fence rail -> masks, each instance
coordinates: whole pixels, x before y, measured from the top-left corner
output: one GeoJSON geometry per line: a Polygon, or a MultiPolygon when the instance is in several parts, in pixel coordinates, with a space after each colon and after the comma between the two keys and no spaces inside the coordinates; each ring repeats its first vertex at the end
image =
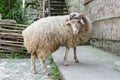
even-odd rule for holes
{"type": "Polygon", "coordinates": [[[21,34],[23,29],[25,29],[25,27],[29,26],[27,25],[13,23],[8,21],[9,22],[5,21],[7,22],[2,22],[2,20],[0,20],[0,56],[9,56],[11,55],[7,53],[15,52],[22,53],[26,54],[27,52],[24,47],[23,44],[23,38],[21,34]]]}

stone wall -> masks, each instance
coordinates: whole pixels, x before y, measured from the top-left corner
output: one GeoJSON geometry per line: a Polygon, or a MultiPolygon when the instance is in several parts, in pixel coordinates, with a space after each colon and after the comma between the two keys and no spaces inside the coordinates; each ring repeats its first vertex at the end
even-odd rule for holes
{"type": "Polygon", "coordinates": [[[44,0],[26,0],[25,4],[26,6],[25,10],[26,8],[25,17],[27,18],[28,22],[29,23],[34,22],[35,19],[40,18],[43,16],[42,13],[42,1],[44,0]]]}
{"type": "Polygon", "coordinates": [[[89,3],[86,5],[84,5],[85,1],[88,1],[86,0],[66,0],[68,6],[69,12],[83,12],[89,16],[92,21],[93,25],[93,28],[91,38],[94,40],[91,40],[91,44],[96,47],[100,48],[106,51],[112,52],[113,53],[117,53],[115,54],[120,55],[120,34],[119,36],[120,32],[120,0],[93,0],[89,3]]]}
{"type": "Polygon", "coordinates": [[[83,6],[84,2],[84,0],[66,0],[66,1],[68,8],[69,12],[81,12],[79,11],[85,12],[85,6],[83,6]]]}
{"type": "Polygon", "coordinates": [[[75,11],[79,12],[83,12],[87,14],[89,16],[93,23],[93,29],[92,33],[93,31],[91,38],[107,39],[114,40],[120,40],[120,34],[119,36],[120,31],[118,30],[120,30],[120,26],[118,25],[120,25],[119,20],[120,22],[120,1],[118,0],[94,0],[89,3],[90,4],[84,5],[85,0],[66,0],[68,6],[69,12],[73,12],[75,11]]]}

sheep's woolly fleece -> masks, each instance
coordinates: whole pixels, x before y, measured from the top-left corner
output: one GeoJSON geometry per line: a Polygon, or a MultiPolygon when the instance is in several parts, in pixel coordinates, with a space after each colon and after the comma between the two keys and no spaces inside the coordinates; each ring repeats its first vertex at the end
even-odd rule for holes
{"type": "Polygon", "coordinates": [[[77,45],[77,44],[86,42],[89,38],[92,27],[91,29],[91,25],[89,21],[91,21],[87,18],[83,19],[83,20],[85,24],[83,25],[82,23],[81,26],[82,26],[78,34],[77,35],[73,35],[73,33],[71,27],[70,27],[66,25],[65,26],[66,19],[69,19],[69,15],[64,15],[66,16],[61,16],[51,17],[43,18],[35,22],[25,29],[22,34],[24,38],[24,45],[27,49],[28,52],[32,52],[32,53],[36,52],[38,54],[39,52],[39,56],[40,56],[44,59],[46,59],[47,56],[51,54],[55,51],[61,46],[72,47],[76,47],[77,45]]]}

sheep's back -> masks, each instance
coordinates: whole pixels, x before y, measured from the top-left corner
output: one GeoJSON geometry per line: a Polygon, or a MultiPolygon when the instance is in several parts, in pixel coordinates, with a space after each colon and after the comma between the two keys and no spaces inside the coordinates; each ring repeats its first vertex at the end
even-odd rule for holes
{"type": "Polygon", "coordinates": [[[72,33],[71,28],[67,26],[65,26],[66,19],[68,16],[61,16],[57,17],[52,18],[54,17],[51,18],[51,17],[41,19],[37,21],[32,24],[27,28],[23,31],[24,40],[24,44],[28,51],[36,51],[36,50],[38,47],[43,49],[44,48],[46,50],[52,51],[52,52],[59,48],[59,46],[65,46],[66,44],[67,39],[69,39],[72,37],[70,36],[72,33]]]}

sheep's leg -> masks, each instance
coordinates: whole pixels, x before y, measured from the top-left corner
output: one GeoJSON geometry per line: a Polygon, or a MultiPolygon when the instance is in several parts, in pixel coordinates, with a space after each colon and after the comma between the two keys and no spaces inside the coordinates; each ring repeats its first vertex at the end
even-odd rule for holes
{"type": "Polygon", "coordinates": [[[79,63],[79,61],[77,57],[76,51],[76,47],[73,48],[74,53],[74,57],[75,63],[79,63]]]}
{"type": "Polygon", "coordinates": [[[67,66],[68,64],[68,55],[69,49],[70,48],[66,47],[66,50],[64,58],[64,65],[67,66]]]}
{"type": "Polygon", "coordinates": [[[32,71],[35,75],[37,72],[35,64],[36,56],[37,58],[36,54],[31,54],[31,59],[32,71]]]}
{"type": "Polygon", "coordinates": [[[38,57],[40,61],[41,67],[42,65],[43,72],[47,74],[48,75],[47,71],[48,73],[47,68],[47,67],[45,63],[45,60],[43,59],[39,56],[38,57]]]}

